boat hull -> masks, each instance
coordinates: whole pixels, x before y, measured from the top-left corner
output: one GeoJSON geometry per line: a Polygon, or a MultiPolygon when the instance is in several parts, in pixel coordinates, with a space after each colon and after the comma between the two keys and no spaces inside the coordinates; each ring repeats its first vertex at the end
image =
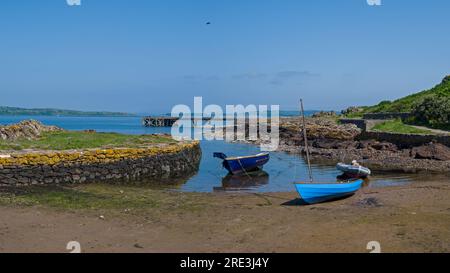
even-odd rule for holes
{"type": "Polygon", "coordinates": [[[301,199],[308,204],[312,204],[325,202],[347,197],[352,195],[362,187],[363,180],[357,180],[357,181],[345,183],[297,183],[295,184],[297,192],[299,193],[301,199]]]}
{"type": "Polygon", "coordinates": [[[247,172],[257,171],[262,169],[264,165],[268,162],[270,158],[268,153],[260,154],[259,155],[243,157],[229,158],[224,159],[223,164],[224,168],[225,168],[232,174],[241,174],[247,172]]]}

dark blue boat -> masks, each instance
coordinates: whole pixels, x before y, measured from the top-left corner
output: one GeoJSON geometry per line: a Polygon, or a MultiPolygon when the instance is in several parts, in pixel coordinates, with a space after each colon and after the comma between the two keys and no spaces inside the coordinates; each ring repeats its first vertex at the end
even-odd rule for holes
{"type": "Polygon", "coordinates": [[[269,161],[269,153],[262,153],[255,155],[248,156],[232,157],[228,157],[222,153],[214,153],[214,157],[218,158],[223,159],[223,167],[227,169],[230,173],[235,174],[240,174],[254,171],[261,170],[265,164],[269,161]]]}

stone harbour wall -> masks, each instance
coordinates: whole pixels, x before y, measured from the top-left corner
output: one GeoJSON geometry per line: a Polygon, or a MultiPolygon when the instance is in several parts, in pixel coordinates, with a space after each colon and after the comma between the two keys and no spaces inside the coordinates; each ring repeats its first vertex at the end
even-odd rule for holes
{"type": "Polygon", "coordinates": [[[431,143],[439,143],[444,145],[450,148],[450,136],[448,135],[409,134],[405,134],[384,132],[366,131],[357,137],[358,140],[368,140],[373,139],[382,142],[389,142],[394,144],[398,147],[403,149],[406,148],[416,147],[431,143]]]}
{"type": "Polygon", "coordinates": [[[405,120],[413,116],[411,113],[407,112],[393,112],[391,113],[388,112],[384,113],[368,113],[363,115],[363,119],[370,120],[370,119],[379,120],[399,119],[405,120]]]}
{"type": "Polygon", "coordinates": [[[380,120],[373,119],[369,120],[363,119],[349,119],[343,118],[345,119],[341,119],[338,121],[342,124],[353,124],[355,125],[363,131],[367,131],[371,129],[378,124],[385,122],[386,122],[386,120],[378,119],[380,120]]]}
{"type": "Polygon", "coordinates": [[[198,171],[201,155],[201,150],[198,142],[172,144],[155,147],[135,148],[94,149],[84,150],[58,151],[43,151],[21,152],[0,156],[0,186],[20,186],[44,184],[77,183],[82,183],[112,180],[135,180],[145,178],[174,178],[188,176],[198,171]]]}

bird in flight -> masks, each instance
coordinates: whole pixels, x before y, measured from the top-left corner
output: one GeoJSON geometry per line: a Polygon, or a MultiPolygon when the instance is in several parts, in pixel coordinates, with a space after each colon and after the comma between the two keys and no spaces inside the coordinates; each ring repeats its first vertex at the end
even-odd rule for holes
{"type": "Polygon", "coordinates": [[[211,25],[211,22],[207,22],[206,25],[211,25]]]}

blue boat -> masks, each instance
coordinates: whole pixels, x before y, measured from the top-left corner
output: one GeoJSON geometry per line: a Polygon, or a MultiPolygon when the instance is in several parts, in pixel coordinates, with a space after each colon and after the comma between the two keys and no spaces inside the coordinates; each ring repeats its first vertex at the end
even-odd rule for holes
{"type": "Polygon", "coordinates": [[[301,199],[308,204],[312,204],[330,201],[347,197],[352,195],[361,188],[364,181],[362,180],[357,180],[353,182],[339,183],[295,183],[296,189],[299,194],[301,199]]]}
{"type": "Polygon", "coordinates": [[[305,203],[312,204],[335,200],[353,195],[357,191],[362,187],[363,180],[357,180],[352,182],[338,183],[339,182],[331,183],[314,183],[314,182],[310,160],[310,154],[308,146],[308,142],[306,130],[306,125],[303,106],[303,102],[301,99],[301,111],[303,119],[303,137],[305,144],[305,148],[308,166],[310,182],[308,183],[295,183],[296,189],[300,196],[300,197],[305,203]]]}
{"type": "Polygon", "coordinates": [[[223,159],[223,167],[228,170],[232,174],[240,174],[254,171],[261,170],[266,163],[268,162],[270,158],[269,153],[262,153],[255,155],[248,156],[232,157],[228,157],[223,153],[214,153],[214,157],[217,158],[223,159]]]}

